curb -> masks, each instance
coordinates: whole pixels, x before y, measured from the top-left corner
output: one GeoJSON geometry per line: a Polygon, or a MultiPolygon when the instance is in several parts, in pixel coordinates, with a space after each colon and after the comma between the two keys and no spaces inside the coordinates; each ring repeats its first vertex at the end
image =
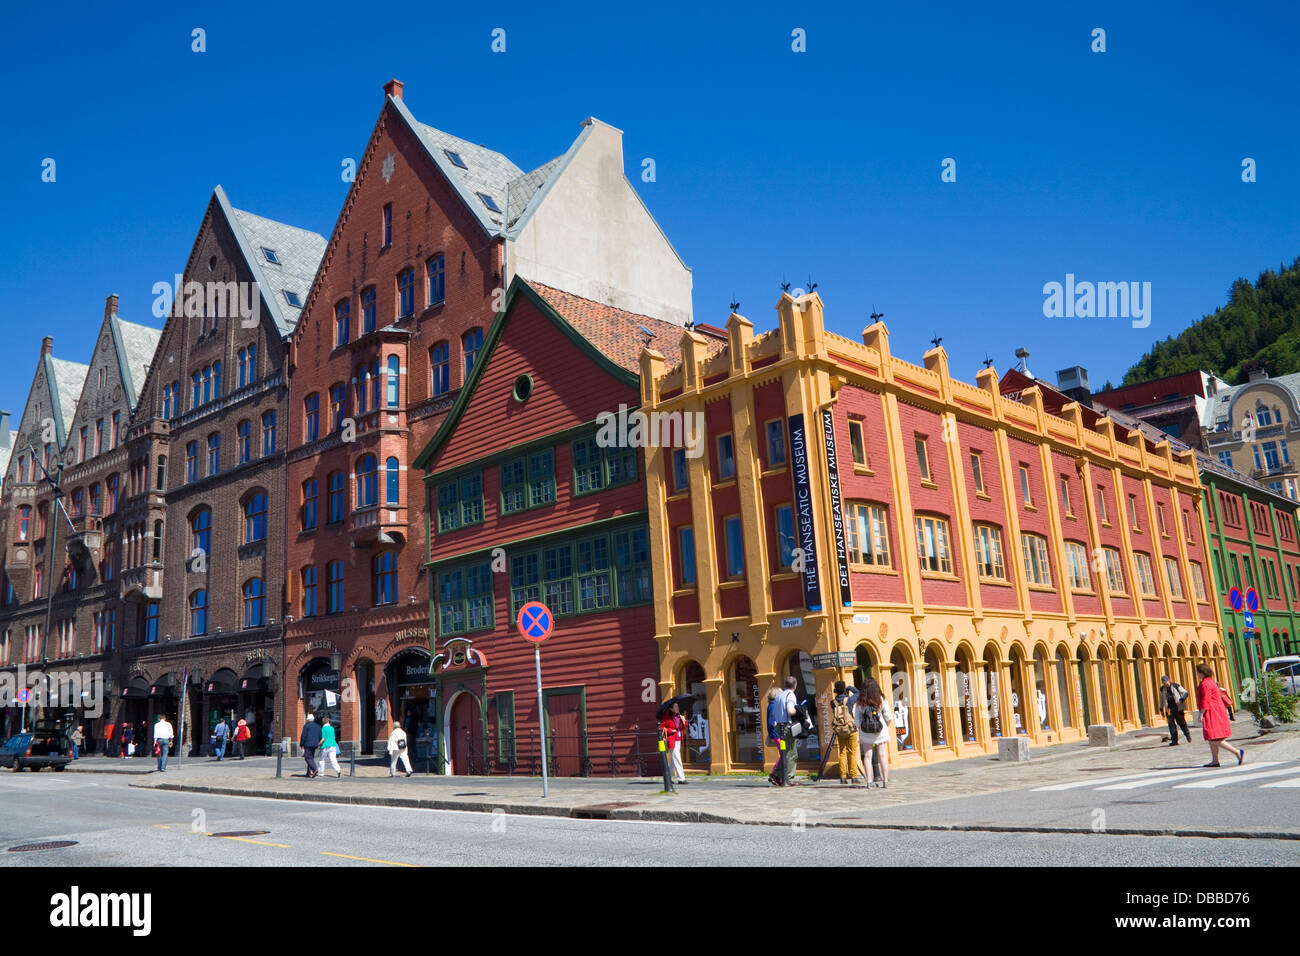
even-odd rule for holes
{"type": "MultiPolygon", "coordinates": [[[[501,811],[515,815],[542,816],[586,820],[616,820],[658,822],[704,823],[780,827],[791,826],[789,821],[751,820],[702,811],[688,810],[609,808],[598,805],[558,805],[542,806],[504,802],[489,803],[400,797],[368,796],[321,793],[299,793],[167,783],[142,789],[286,800],[302,802],[487,813],[501,811]]],[[[1300,831],[1254,830],[1219,830],[1183,827],[1109,828],[1099,832],[1087,827],[1059,827],[1036,825],[888,823],[833,821],[810,821],[803,825],[810,828],[910,831],[1065,834],[1108,836],[1141,836],[1300,841],[1300,831]]]]}

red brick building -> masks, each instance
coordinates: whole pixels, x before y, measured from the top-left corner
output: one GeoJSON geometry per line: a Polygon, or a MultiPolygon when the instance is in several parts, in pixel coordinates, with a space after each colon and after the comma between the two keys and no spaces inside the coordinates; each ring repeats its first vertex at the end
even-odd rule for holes
{"type": "Polygon", "coordinates": [[[669,316],[680,326],[690,318],[690,275],[623,175],[620,131],[590,118],[568,151],[528,173],[499,153],[419,123],[405,105],[401,82],[386,84],[384,101],[290,347],[289,378],[286,678],[296,695],[290,724],[323,710],[340,728],[340,740],[359,742],[364,753],[388,736],[395,721],[405,723],[416,759],[429,756],[439,719],[429,653],[425,521],[424,491],[409,475],[410,464],[434,436],[482,354],[486,334],[515,274],[550,283],[622,309],[669,316]]]}
{"type": "Polygon", "coordinates": [[[247,719],[254,730],[254,749],[263,748],[273,720],[280,722],[285,521],[284,480],[288,393],[284,378],[285,337],[295,327],[325,244],[321,235],[235,209],[219,185],[210,199],[187,263],[175,286],[169,313],[130,425],[119,518],[121,557],[120,593],[125,603],[116,720],[149,725],[164,711],[176,722],[182,699],[187,701],[183,735],[192,752],[207,747],[208,730],[221,716],[247,719]]]}

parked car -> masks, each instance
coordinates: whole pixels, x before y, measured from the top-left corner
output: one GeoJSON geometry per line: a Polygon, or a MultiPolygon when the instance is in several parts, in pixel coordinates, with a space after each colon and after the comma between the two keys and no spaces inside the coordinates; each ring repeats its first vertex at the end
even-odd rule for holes
{"type": "Polygon", "coordinates": [[[49,766],[56,771],[62,771],[72,760],[72,741],[61,728],[39,726],[30,731],[11,736],[0,748],[0,765],[18,771],[27,768],[37,771],[43,767],[49,766]]]}
{"type": "Polygon", "coordinates": [[[1293,695],[1300,694],[1300,655],[1289,655],[1266,659],[1263,665],[1265,675],[1274,674],[1281,680],[1286,693],[1293,695]]]}

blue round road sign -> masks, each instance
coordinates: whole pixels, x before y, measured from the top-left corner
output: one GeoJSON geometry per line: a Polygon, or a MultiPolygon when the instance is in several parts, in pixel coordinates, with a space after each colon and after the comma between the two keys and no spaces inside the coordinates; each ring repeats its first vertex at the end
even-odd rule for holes
{"type": "Polygon", "coordinates": [[[1250,611],[1254,612],[1259,610],[1259,602],[1257,593],[1253,587],[1246,589],[1245,597],[1246,605],[1250,611]]]}
{"type": "Polygon", "coordinates": [[[548,607],[543,603],[536,601],[530,601],[520,608],[517,618],[517,626],[522,636],[527,640],[536,644],[540,644],[550,636],[553,626],[553,617],[548,607]]]}
{"type": "Polygon", "coordinates": [[[31,691],[28,689],[19,690],[16,696],[18,703],[24,704],[29,702],[31,698],[31,691]]]}
{"type": "Polygon", "coordinates": [[[1243,607],[1243,596],[1241,590],[1236,587],[1230,588],[1229,596],[1230,604],[1235,611],[1240,612],[1243,607]]]}

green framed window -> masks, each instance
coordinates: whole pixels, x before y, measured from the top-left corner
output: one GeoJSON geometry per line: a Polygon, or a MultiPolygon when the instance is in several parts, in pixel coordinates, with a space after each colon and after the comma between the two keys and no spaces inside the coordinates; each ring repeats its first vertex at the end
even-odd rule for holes
{"type": "Polygon", "coordinates": [[[604,488],[634,481],[637,477],[636,453],[634,448],[618,446],[601,447],[594,437],[576,440],[572,444],[574,479],[574,495],[581,495],[600,490],[604,488]]]}
{"type": "Polygon", "coordinates": [[[512,552],[510,556],[511,613],[516,614],[521,606],[531,600],[541,600],[559,617],[598,611],[614,607],[648,603],[652,600],[648,527],[641,526],[618,529],[610,532],[553,542],[524,551],[512,552]]]}
{"type": "Polygon", "coordinates": [[[468,525],[480,523],[484,520],[484,511],[481,473],[474,473],[438,485],[436,490],[437,502],[437,529],[440,534],[468,525]]]}
{"type": "Polygon", "coordinates": [[[445,635],[481,630],[491,630],[494,626],[494,614],[491,567],[489,560],[478,564],[471,564],[438,571],[438,610],[439,633],[445,635]]]}
{"type": "Polygon", "coordinates": [[[514,764],[516,760],[515,731],[515,703],[513,690],[495,693],[492,699],[497,741],[497,758],[499,768],[504,769],[514,764]]]}
{"type": "Polygon", "coordinates": [[[554,466],[554,449],[548,448],[504,463],[500,466],[501,488],[501,514],[510,514],[556,501],[554,466]]]}

